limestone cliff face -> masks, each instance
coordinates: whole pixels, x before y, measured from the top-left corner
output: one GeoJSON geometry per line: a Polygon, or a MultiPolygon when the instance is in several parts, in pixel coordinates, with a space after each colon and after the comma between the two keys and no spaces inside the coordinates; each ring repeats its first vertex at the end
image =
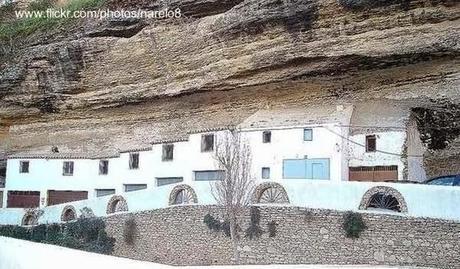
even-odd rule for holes
{"type": "MultiPolygon", "coordinates": [[[[196,129],[230,125],[264,106],[280,107],[315,102],[350,103],[375,99],[389,99],[410,109],[416,107],[436,108],[439,100],[459,105],[460,53],[460,4],[453,0],[390,0],[386,1],[348,0],[173,0],[168,3],[170,9],[180,7],[183,15],[181,19],[155,20],[135,20],[100,22],[92,20],[83,21],[65,30],[55,30],[50,34],[41,33],[24,41],[16,56],[0,64],[0,136],[3,151],[41,150],[55,144],[74,151],[142,143],[196,129]]],[[[122,0],[107,3],[111,8],[139,8],[153,10],[166,7],[158,1],[122,0]]]]}

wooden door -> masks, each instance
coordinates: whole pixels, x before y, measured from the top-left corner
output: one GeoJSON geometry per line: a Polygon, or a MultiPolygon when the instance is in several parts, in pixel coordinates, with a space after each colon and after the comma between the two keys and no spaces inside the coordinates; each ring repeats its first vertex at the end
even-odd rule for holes
{"type": "Polygon", "coordinates": [[[47,206],[65,203],[75,201],[84,200],[88,198],[88,192],[86,191],[63,191],[49,190],[48,193],[48,201],[47,206]]]}
{"type": "Polygon", "coordinates": [[[394,181],[398,180],[398,166],[363,166],[359,167],[349,167],[349,181],[368,181],[375,182],[394,181]]]}
{"type": "Polygon", "coordinates": [[[7,207],[10,208],[34,208],[39,207],[40,196],[40,192],[36,191],[8,191],[7,198],[7,207]]]}

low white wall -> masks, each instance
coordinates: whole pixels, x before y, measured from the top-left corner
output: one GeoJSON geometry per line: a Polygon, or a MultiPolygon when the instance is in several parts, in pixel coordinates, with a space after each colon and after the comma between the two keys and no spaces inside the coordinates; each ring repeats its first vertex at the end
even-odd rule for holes
{"type": "MultiPolygon", "coordinates": [[[[361,200],[366,191],[375,186],[386,186],[391,187],[399,191],[405,199],[408,209],[407,215],[415,217],[427,217],[460,221],[460,211],[458,207],[460,203],[460,188],[456,187],[410,184],[390,183],[354,182],[339,182],[307,180],[285,180],[279,183],[286,189],[292,206],[329,209],[358,211],[361,200]]],[[[125,193],[121,194],[127,201],[129,212],[134,212],[168,207],[170,191],[177,185],[167,185],[157,188],[125,193]]],[[[47,207],[43,208],[44,212],[38,223],[50,223],[59,222],[63,208],[71,203],[77,211],[77,215],[80,215],[80,210],[85,207],[91,208],[96,216],[106,216],[107,204],[111,196],[92,199],[47,207]]],[[[189,184],[196,192],[199,204],[214,204],[215,200],[212,194],[210,182],[193,182],[189,184]]],[[[25,211],[21,209],[0,209],[0,224],[20,224],[25,211]]]]}
{"type": "Polygon", "coordinates": [[[71,269],[92,268],[104,268],[119,269],[130,268],[134,269],[173,268],[170,266],[157,264],[110,256],[97,254],[76,250],[50,245],[37,243],[26,241],[3,237],[0,236],[0,269],[38,269],[61,268],[71,269]]]}

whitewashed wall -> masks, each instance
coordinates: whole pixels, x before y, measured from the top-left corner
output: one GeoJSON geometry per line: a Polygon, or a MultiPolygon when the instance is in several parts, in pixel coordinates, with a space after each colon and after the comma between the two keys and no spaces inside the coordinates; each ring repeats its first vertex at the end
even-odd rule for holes
{"type": "MultiPolygon", "coordinates": [[[[99,160],[79,159],[70,159],[62,160],[56,159],[9,159],[3,207],[6,207],[7,195],[7,190],[22,191],[41,191],[41,207],[46,206],[47,190],[65,190],[88,191],[88,198],[96,197],[95,189],[116,189],[117,194],[124,194],[124,184],[147,184],[147,189],[154,189],[156,185],[156,179],[160,177],[183,177],[185,183],[194,182],[194,171],[213,170],[218,169],[212,152],[201,152],[201,138],[204,133],[197,133],[189,135],[189,141],[174,142],[174,157],[172,161],[162,161],[162,144],[156,144],[152,146],[152,150],[139,152],[139,169],[129,169],[129,153],[123,153],[117,158],[109,158],[109,171],[107,175],[99,175],[99,160]],[[74,176],[62,176],[63,161],[74,161],[74,176]],[[29,173],[19,173],[19,162],[25,160],[30,162],[29,173]]],[[[323,126],[304,126],[313,129],[313,141],[303,141],[303,127],[272,129],[272,143],[262,143],[262,130],[243,130],[243,135],[251,147],[253,158],[252,173],[255,179],[261,180],[261,167],[270,167],[272,179],[276,181],[282,180],[283,166],[283,159],[319,158],[330,158],[330,180],[339,181],[347,177],[347,167],[344,167],[343,158],[344,150],[342,138],[334,133],[341,132],[341,128],[331,124],[323,126]]],[[[215,133],[217,142],[228,131],[208,132],[215,133]]]]}
{"type": "Polygon", "coordinates": [[[341,181],[344,176],[342,165],[342,138],[334,133],[341,133],[341,127],[336,127],[332,124],[321,126],[311,126],[306,128],[313,128],[313,141],[304,141],[304,127],[300,127],[287,129],[267,129],[271,131],[271,143],[263,143],[262,136],[262,131],[267,130],[248,130],[243,132],[244,136],[249,142],[251,149],[253,164],[253,173],[258,180],[261,180],[261,173],[262,167],[270,167],[271,175],[271,179],[275,181],[283,181],[283,160],[288,159],[302,159],[306,156],[308,159],[319,158],[326,158],[330,159],[330,180],[337,181],[341,181]]]}
{"type": "MultiPolygon", "coordinates": [[[[290,201],[290,205],[311,208],[319,208],[345,211],[349,210],[358,211],[361,200],[366,191],[375,186],[387,186],[398,190],[405,199],[408,209],[407,214],[399,213],[393,213],[415,217],[426,217],[460,221],[460,211],[457,207],[460,203],[460,187],[411,184],[358,182],[313,181],[315,180],[295,181],[286,180],[279,183],[286,189],[290,201]]],[[[168,185],[153,189],[124,193],[123,196],[127,201],[129,212],[134,212],[168,207],[169,195],[175,185],[168,185]]],[[[77,209],[77,215],[80,215],[80,210],[85,207],[91,208],[97,216],[106,216],[106,207],[111,196],[97,198],[42,208],[44,212],[43,216],[39,219],[39,223],[48,223],[59,222],[63,208],[70,203],[77,209]]],[[[215,204],[211,189],[210,182],[194,182],[189,185],[196,191],[199,204],[215,204]]],[[[0,224],[20,224],[25,211],[21,209],[0,209],[0,224]]],[[[383,214],[381,211],[375,214],[383,214]]]]}
{"type": "Polygon", "coordinates": [[[381,132],[371,133],[368,135],[376,135],[377,150],[388,152],[394,154],[387,154],[380,152],[367,152],[364,146],[366,142],[366,134],[353,135],[349,137],[350,140],[359,144],[348,142],[348,163],[350,167],[361,166],[385,166],[398,165],[398,180],[403,180],[403,173],[404,163],[402,162],[401,155],[403,152],[404,143],[406,138],[406,133],[401,131],[392,131],[390,132],[381,132]]]}

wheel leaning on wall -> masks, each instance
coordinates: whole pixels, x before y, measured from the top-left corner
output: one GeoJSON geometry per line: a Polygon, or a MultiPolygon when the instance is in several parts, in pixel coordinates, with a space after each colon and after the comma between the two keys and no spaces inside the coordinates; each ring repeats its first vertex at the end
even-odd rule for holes
{"type": "Polygon", "coordinates": [[[363,196],[359,208],[361,210],[384,210],[397,212],[404,213],[408,213],[408,208],[405,200],[401,193],[397,190],[393,188],[386,186],[377,186],[370,188],[363,196]]]}
{"type": "Polygon", "coordinates": [[[255,189],[252,196],[251,200],[253,204],[286,204],[290,203],[290,201],[286,191],[282,185],[278,183],[274,182],[265,182],[258,185],[255,189]]]}
{"type": "Polygon", "coordinates": [[[198,201],[196,193],[192,187],[186,184],[182,184],[175,186],[170,193],[169,200],[169,205],[190,204],[194,204],[198,203],[198,201]]]}

